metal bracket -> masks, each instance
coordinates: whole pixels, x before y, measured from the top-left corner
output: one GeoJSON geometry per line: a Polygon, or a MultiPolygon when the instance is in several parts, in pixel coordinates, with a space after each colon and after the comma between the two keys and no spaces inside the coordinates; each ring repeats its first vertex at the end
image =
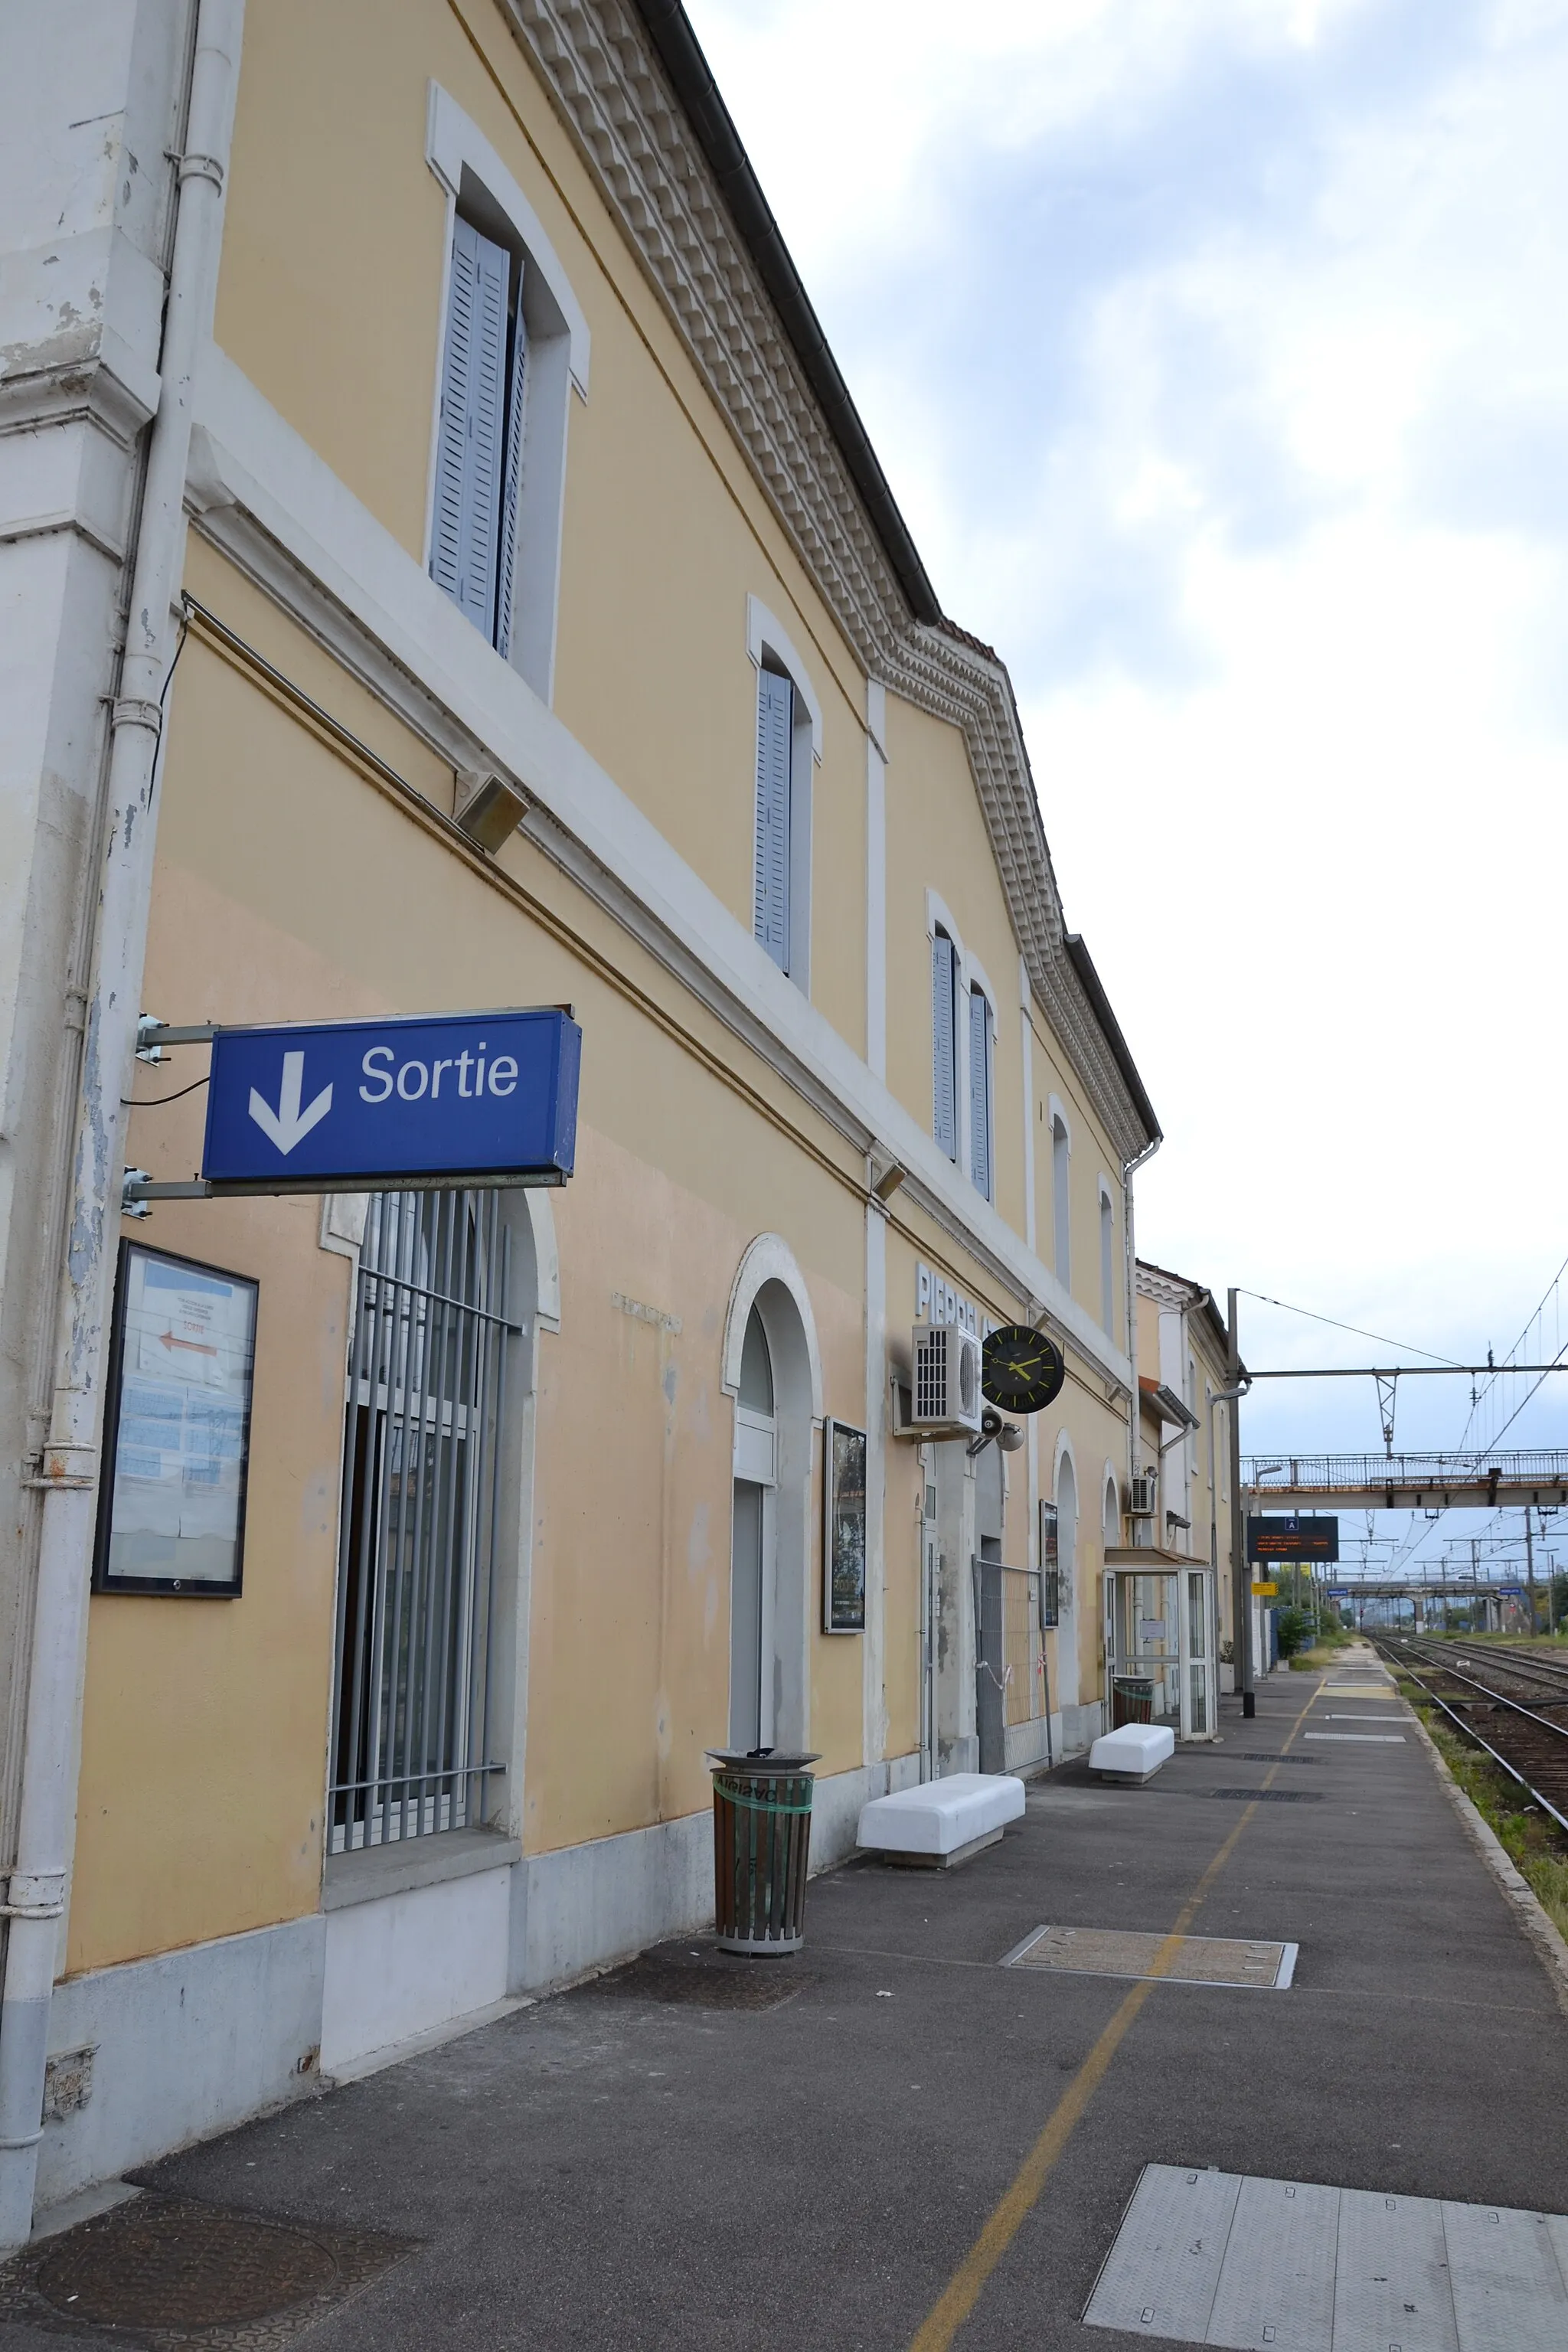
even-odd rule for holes
{"type": "Polygon", "coordinates": [[[217,1032],[217,1024],[170,1024],[150,1014],[142,1014],[139,1020],[137,1029],[137,1049],[139,1056],[146,1047],[203,1043],[210,1043],[217,1032]]]}
{"type": "Polygon", "coordinates": [[[212,1187],[205,1180],[196,1179],[184,1181],[156,1181],[150,1179],[146,1171],[128,1168],[122,1181],[121,1213],[132,1218],[143,1217],[151,1213],[146,1202],[163,1200],[205,1199],[212,1196],[212,1187]]]}
{"type": "Polygon", "coordinates": [[[26,1476],[21,1482],[26,1488],[37,1491],[89,1491],[97,1483],[99,1451],[97,1445],[67,1442],[57,1444],[46,1444],[42,1452],[38,1474],[26,1476]]]}

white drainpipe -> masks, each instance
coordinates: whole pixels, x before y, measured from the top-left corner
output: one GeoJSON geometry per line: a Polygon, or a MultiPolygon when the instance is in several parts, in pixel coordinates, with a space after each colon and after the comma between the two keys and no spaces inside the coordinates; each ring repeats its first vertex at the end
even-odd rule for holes
{"type": "Polygon", "coordinates": [[[31,2228],[57,1948],[74,1843],[82,1662],[96,1517],[105,1342],[112,1300],[123,1159],[122,1097],[133,1068],[156,825],[154,799],[163,693],[170,661],[172,603],[180,587],[194,374],[212,331],[244,0],[200,0],[163,340],[159,404],[151,429],[121,689],[112,709],[107,809],[64,1264],[56,1311],[57,1364],[51,1423],[42,1467],[43,1509],[26,1705],[16,1859],[4,1911],[10,1921],[0,2013],[0,2252],[26,2242],[31,2228]]]}

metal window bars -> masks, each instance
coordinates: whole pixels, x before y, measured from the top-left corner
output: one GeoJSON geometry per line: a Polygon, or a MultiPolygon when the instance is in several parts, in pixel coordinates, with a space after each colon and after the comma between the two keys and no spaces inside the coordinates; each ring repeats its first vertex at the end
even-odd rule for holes
{"type": "Polygon", "coordinates": [[[347,1377],[328,1813],[329,1852],[340,1853],[483,1822],[488,1811],[487,1783],[504,1769],[489,1755],[488,1700],[507,1365],[509,1240],[498,1192],[447,1190],[371,1195],[355,1284],[347,1377]]]}

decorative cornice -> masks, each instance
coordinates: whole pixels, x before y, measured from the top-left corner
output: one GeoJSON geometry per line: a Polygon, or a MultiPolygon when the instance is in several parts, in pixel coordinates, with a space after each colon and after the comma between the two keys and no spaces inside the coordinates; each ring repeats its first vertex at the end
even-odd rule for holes
{"type": "Polygon", "coordinates": [[[1189,1309],[1197,1304],[1205,1294],[1201,1286],[1140,1260],[1136,1264],[1136,1287],[1138,1295],[1165,1307],[1173,1309],[1189,1309]]]}
{"type": "Polygon", "coordinates": [[[1125,1163],[1155,1141],[1065,950],[1063,916],[1007,672],[994,654],[951,626],[917,623],[836,440],[687,115],[675,95],[639,10],[627,0],[500,0],[514,33],[775,513],[865,672],[963,731],[1017,939],[1035,992],[1125,1163]]]}

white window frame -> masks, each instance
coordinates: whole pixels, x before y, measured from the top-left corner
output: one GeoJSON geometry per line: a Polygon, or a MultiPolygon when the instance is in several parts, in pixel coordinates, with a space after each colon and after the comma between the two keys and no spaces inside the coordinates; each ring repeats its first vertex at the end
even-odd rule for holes
{"type": "MultiPolygon", "coordinates": [[[[447,197],[447,213],[439,315],[444,347],[455,223],[458,211],[484,234],[522,258],[521,299],[528,350],[521,479],[519,484],[510,663],[546,705],[552,700],[570,394],[587,399],[592,343],[586,320],[565,271],[535,211],[489,142],[445,89],[432,80],[428,90],[426,159],[447,197]]],[[[428,469],[424,565],[429,569],[435,520],[444,349],[436,368],[428,469]]]]}
{"type": "Polygon", "coordinates": [[[984,1198],[994,1204],[996,1194],[995,1061],[1000,1034],[996,996],[979,963],[971,957],[963,959],[965,1086],[963,1099],[963,1147],[966,1172],[984,1198]],[[987,1157],[990,1181],[988,1189],[983,1187],[974,1172],[971,1088],[973,1073],[967,1066],[970,1034],[969,1001],[979,994],[987,1007],[990,1066],[986,1097],[987,1157]]]}
{"type": "MultiPolygon", "coordinates": [[[[992,1080],[988,1106],[990,1119],[991,1192],[981,1196],[994,1203],[996,1192],[995,1061],[1001,1037],[998,996],[980,959],[965,948],[961,931],[947,904],[935,890],[928,888],[926,896],[927,961],[939,931],[949,940],[954,953],[954,1027],[956,1156],[953,1164],[973,1184],[970,1096],[969,996],[978,991],[988,1002],[992,1057],[992,1080]]],[[[932,1040],[932,1077],[934,1103],[934,1036],[932,1040]]]]}
{"type": "MultiPolygon", "coordinates": [[[[755,594],[747,594],[746,626],[748,656],[759,675],[766,668],[786,678],[794,689],[794,720],[790,768],[790,845],[788,961],[784,976],[806,996],[810,992],[812,868],[812,817],[814,771],[823,758],[823,709],[806,667],[781,623],[755,594]]],[[[752,905],[756,903],[755,854],[753,845],[752,905]]],[[[753,728],[753,795],[756,736],[760,711],[753,728]]]]}
{"type": "Polygon", "coordinates": [[[1072,1148],[1072,1129],[1066,1108],[1056,1093],[1048,1097],[1047,1118],[1051,1145],[1053,1270],[1063,1288],[1072,1295],[1070,1166],[1072,1148]],[[1058,1127],[1061,1132],[1064,1150],[1058,1152],[1058,1127]]]}
{"type": "Polygon", "coordinates": [[[1099,1180],[1100,1272],[1102,1326],[1108,1337],[1114,1334],[1115,1310],[1115,1201],[1110,1185],[1102,1172],[1099,1180]]]}

